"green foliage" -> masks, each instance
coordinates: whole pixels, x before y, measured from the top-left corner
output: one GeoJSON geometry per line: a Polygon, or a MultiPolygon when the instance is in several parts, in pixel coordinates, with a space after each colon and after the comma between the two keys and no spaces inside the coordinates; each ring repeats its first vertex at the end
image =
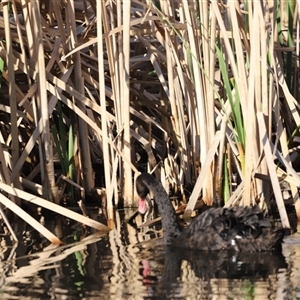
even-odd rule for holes
{"type": "MultiPolygon", "coordinates": [[[[70,117],[70,124],[68,128],[64,121],[64,115],[63,111],[64,109],[62,104],[58,101],[57,110],[58,114],[52,114],[55,121],[51,128],[52,134],[62,169],[62,173],[67,176],[72,180],[74,179],[74,120],[73,122],[74,117],[74,113],[67,108],[65,109],[70,117]],[[68,136],[68,139],[65,138],[68,136]]],[[[68,185],[68,190],[71,195],[71,202],[73,202],[74,196],[74,188],[72,185],[68,185]]]]}
{"type": "Polygon", "coordinates": [[[233,129],[234,137],[237,143],[241,144],[244,150],[245,144],[245,131],[242,112],[241,111],[239,92],[235,85],[234,80],[230,80],[228,73],[228,69],[225,63],[223,56],[224,55],[221,48],[217,45],[216,47],[217,55],[223,82],[226,94],[226,97],[230,104],[231,108],[232,115],[227,117],[228,119],[233,118],[233,125],[234,131],[233,129]]]}
{"type": "Polygon", "coordinates": [[[223,194],[223,198],[225,204],[227,201],[230,197],[230,177],[228,167],[228,160],[227,162],[228,155],[226,154],[224,154],[223,167],[223,175],[224,173],[223,180],[223,188],[222,190],[223,194]]]}
{"type": "MultiPolygon", "coordinates": [[[[294,30],[293,22],[294,8],[295,2],[292,0],[288,0],[281,3],[278,2],[277,15],[277,19],[278,39],[281,47],[294,47],[294,36],[293,38],[294,30]],[[286,13],[287,21],[287,27],[285,28],[282,23],[284,17],[280,8],[282,5],[286,13]]],[[[294,90],[294,83],[296,82],[293,78],[293,70],[294,70],[292,58],[294,57],[292,51],[287,50],[286,52],[282,50],[282,54],[281,54],[286,82],[291,92],[294,90]]]]}

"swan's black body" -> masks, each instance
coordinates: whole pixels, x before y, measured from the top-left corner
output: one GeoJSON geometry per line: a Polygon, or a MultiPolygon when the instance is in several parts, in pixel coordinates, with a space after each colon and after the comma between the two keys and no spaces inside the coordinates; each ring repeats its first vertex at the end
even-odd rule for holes
{"type": "Polygon", "coordinates": [[[230,250],[247,252],[266,251],[281,249],[281,245],[284,235],[284,229],[275,229],[270,221],[264,218],[261,210],[257,207],[210,208],[206,211],[194,219],[188,227],[182,230],[178,221],[173,207],[161,183],[151,175],[147,173],[142,173],[136,180],[136,189],[142,203],[150,189],[153,194],[161,217],[164,236],[163,239],[165,245],[171,244],[179,247],[202,250],[230,250]]]}

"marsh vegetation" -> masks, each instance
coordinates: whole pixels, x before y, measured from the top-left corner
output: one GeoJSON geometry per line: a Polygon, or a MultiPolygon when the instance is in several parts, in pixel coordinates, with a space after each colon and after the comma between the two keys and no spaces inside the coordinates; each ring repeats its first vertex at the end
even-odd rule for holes
{"type": "Polygon", "coordinates": [[[70,206],[101,188],[99,199],[105,201],[109,220],[114,218],[113,207],[135,207],[134,180],[140,170],[151,172],[162,181],[168,192],[175,194],[182,200],[187,214],[191,214],[199,198],[207,205],[229,206],[234,205],[258,205],[267,211],[277,206],[283,227],[290,227],[281,190],[286,188],[300,218],[299,183],[299,123],[299,7],[296,1],[107,1],[86,0],[66,1],[49,1],[14,0],[1,3],[0,28],[1,85],[0,114],[0,175],[1,203],[25,219],[53,242],[59,242],[51,232],[47,232],[19,207],[26,200],[101,230],[108,229],[99,223],[64,209],[61,204],[70,206]]]}

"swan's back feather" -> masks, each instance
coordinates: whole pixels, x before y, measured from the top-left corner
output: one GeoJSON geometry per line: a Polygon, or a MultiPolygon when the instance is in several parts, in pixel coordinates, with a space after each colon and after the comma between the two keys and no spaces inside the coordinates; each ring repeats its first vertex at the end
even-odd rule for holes
{"type": "Polygon", "coordinates": [[[264,219],[262,212],[258,207],[234,207],[232,208],[211,208],[195,218],[191,223],[174,242],[178,246],[192,249],[207,250],[215,250],[232,249],[238,251],[245,251],[250,252],[272,250],[277,249],[280,245],[282,241],[284,233],[283,229],[274,229],[271,224],[270,220],[264,219]]]}

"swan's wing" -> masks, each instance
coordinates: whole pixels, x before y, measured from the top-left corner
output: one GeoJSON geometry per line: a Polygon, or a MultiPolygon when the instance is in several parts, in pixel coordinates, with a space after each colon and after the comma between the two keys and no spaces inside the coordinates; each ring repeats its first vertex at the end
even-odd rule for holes
{"type": "Polygon", "coordinates": [[[222,208],[210,208],[194,219],[191,223],[182,233],[174,243],[178,246],[192,249],[205,250],[221,250],[227,248],[228,241],[225,241],[223,237],[219,234],[227,227],[226,223],[222,218],[222,208]]]}
{"type": "Polygon", "coordinates": [[[281,243],[283,235],[282,231],[274,229],[270,221],[263,218],[263,215],[259,208],[245,207],[234,207],[229,209],[219,208],[211,208],[206,211],[194,219],[190,225],[185,229],[180,237],[181,241],[175,242],[183,247],[202,250],[213,250],[232,249],[238,251],[248,251],[250,252],[264,250],[270,250],[277,247],[281,243]]]}

